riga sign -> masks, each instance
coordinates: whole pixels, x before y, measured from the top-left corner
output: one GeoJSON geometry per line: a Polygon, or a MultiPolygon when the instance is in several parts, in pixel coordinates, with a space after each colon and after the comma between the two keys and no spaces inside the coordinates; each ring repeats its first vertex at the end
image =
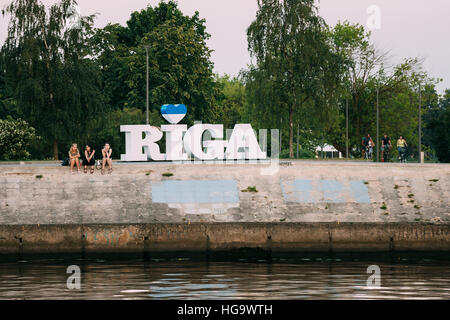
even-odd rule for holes
{"type": "Polygon", "coordinates": [[[177,105],[163,105],[161,109],[161,114],[171,125],[162,125],[160,129],[150,125],[120,125],[120,131],[125,133],[126,153],[121,155],[121,161],[146,161],[150,160],[159,161],[178,161],[189,160],[193,157],[199,160],[238,160],[243,159],[253,160],[266,159],[267,154],[261,150],[254,131],[250,124],[236,124],[228,141],[224,140],[224,126],[220,124],[196,124],[188,129],[187,125],[177,124],[187,115],[187,106],[181,104],[177,105]],[[166,153],[162,153],[157,142],[163,138],[164,132],[166,135],[166,153]],[[203,138],[205,133],[209,133],[211,139],[207,140],[203,138]]]}

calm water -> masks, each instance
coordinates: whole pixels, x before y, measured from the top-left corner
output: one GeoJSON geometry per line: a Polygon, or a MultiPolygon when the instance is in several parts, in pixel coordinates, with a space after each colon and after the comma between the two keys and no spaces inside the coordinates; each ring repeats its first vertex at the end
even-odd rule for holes
{"type": "Polygon", "coordinates": [[[40,260],[13,262],[0,262],[0,299],[450,299],[450,263],[426,260],[414,263],[406,261],[398,263],[390,263],[309,259],[304,259],[296,262],[278,261],[273,263],[227,262],[202,262],[177,259],[171,260],[146,262],[138,260],[128,261],[88,260],[40,260]],[[68,290],[66,286],[67,279],[70,275],[66,273],[68,265],[77,264],[81,269],[81,290],[68,290]],[[369,265],[379,265],[381,272],[381,289],[370,289],[365,285],[369,275],[366,271],[369,265]]]}

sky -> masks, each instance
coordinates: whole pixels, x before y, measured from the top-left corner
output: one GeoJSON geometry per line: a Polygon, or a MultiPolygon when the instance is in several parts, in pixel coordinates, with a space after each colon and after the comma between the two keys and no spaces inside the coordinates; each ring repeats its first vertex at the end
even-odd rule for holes
{"type": "MultiPolygon", "coordinates": [[[[390,51],[391,63],[397,63],[407,57],[420,57],[425,59],[424,68],[432,77],[444,79],[437,87],[440,94],[446,88],[450,88],[450,42],[447,37],[450,32],[450,0],[321,0],[317,2],[320,14],[330,26],[334,26],[338,21],[345,21],[356,22],[372,28],[372,40],[379,49],[390,51]]],[[[236,75],[251,62],[247,47],[246,29],[255,18],[257,9],[257,0],[178,0],[179,7],[186,15],[191,15],[198,11],[201,17],[206,19],[207,31],[212,35],[207,45],[214,50],[212,56],[216,73],[236,75]]],[[[81,14],[86,15],[97,13],[96,27],[104,27],[108,22],[125,24],[132,12],[145,8],[148,4],[157,5],[161,0],[78,0],[79,7],[81,14]]],[[[0,15],[0,42],[2,43],[6,36],[8,20],[0,15]]],[[[44,3],[50,5],[57,0],[40,0],[44,3]]],[[[1,9],[10,0],[0,0],[1,9]]]]}

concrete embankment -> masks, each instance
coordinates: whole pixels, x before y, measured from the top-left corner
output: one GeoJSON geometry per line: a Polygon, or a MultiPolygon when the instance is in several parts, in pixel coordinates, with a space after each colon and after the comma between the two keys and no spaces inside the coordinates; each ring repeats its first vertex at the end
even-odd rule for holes
{"type": "Polygon", "coordinates": [[[180,252],[201,252],[208,253],[246,249],[260,250],[271,253],[306,252],[368,252],[421,251],[450,252],[450,165],[384,164],[340,162],[307,162],[299,161],[272,171],[266,164],[126,164],[116,165],[112,175],[101,175],[98,170],[92,175],[83,173],[71,175],[67,168],[35,166],[0,166],[0,254],[42,253],[139,252],[147,253],[180,252]]]}
{"type": "Polygon", "coordinates": [[[182,224],[147,224],[135,225],[131,224],[87,225],[44,225],[0,226],[0,253],[7,254],[49,253],[72,253],[82,255],[92,253],[118,253],[123,252],[156,254],[173,252],[206,253],[245,250],[258,250],[270,253],[297,253],[320,252],[325,253],[336,252],[404,252],[417,251],[450,252],[449,228],[447,224],[437,225],[422,223],[413,224],[395,223],[279,223],[204,223],[182,224]]]}

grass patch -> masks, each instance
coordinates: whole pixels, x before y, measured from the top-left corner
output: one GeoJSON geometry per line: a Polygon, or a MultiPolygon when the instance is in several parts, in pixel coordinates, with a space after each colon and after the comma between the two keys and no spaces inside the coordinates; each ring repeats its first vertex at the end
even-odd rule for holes
{"type": "Polygon", "coordinates": [[[433,182],[437,182],[440,180],[438,179],[431,179],[428,181],[433,182]]]}
{"type": "Polygon", "coordinates": [[[259,191],[256,189],[256,186],[248,186],[247,189],[244,189],[240,191],[243,192],[255,192],[255,193],[259,191]]]}
{"type": "Polygon", "coordinates": [[[384,215],[389,215],[389,212],[385,212],[384,215]]]}
{"type": "Polygon", "coordinates": [[[42,179],[43,177],[43,175],[36,175],[36,179],[42,179]]]}
{"type": "Polygon", "coordinates": [[[280,222],[282,222],[286,221],[286,218],[282,218],[281,220],[280,218],[280,222]]]}
{"type": "Polygon", "coordinates": [[[387,207],[385,203],[383,201],[382,207],[381,205],[380,209],[385,210],[387,210],[387,207]]]}
{"type": "Polygon", "coordinates": [[[400,186],[396,185],[395,184],[394,189],[399,189],[399,187],[400,186]]]}
{"type": "Polygon", "coordinates": [[[419,222],[423,219],[419,218],[416,218],[415,221],[417,222],[419,222]]]}
{"type": "Polygon", "coordinates": [[[410,193],[409,195],[408,193],[408,198],[410,198],[414,197],[414,194],[410,193]]]}
{"type": "Polygon", "coordinates": [[[412,199],[407,202],[412,203],[416,202],[412,199]]]}
{"type": "Polygon", "coordinates": [[[368,185],[370,183],[368,181],[364,181],[364,184],[368,185]]]}
{"type": "Polygon", "coordinates": [[[418,205],[414,205],[415,210],[416,209],[420,209],[422,207],[418,205]]]}
{"type": "Polygon", "coordinates": [[[161,176],[166,177],[171,177],[175,174],[168,172],[166,172],[161,174],[163,175],[161,176]]]}

